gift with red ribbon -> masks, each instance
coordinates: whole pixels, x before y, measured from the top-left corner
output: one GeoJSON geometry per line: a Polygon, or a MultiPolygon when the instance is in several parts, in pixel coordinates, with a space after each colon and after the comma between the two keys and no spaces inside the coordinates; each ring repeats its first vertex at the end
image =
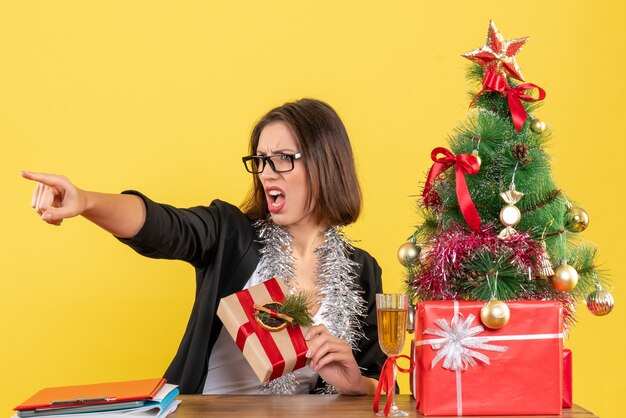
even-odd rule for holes
{"type": "Polygon", "coordinates": [[[480,321],[480,310],[486,303],[482,301],[433,301],[418,304],[417,310],[414,352],[415,369],[412,388],[416,399],[416,408],[426,416],[497,415],[548,415],[561,413],[562,395],[563,339],[562,307],[559,301],[506,301],[510,311],[510,319],[507,325],[497,330],[484,327],[480,321]]]}
{"type": "Polygon", "coordinates": [[[505,77],[493,69],[486,71],[483,80],[483,89],[474,98],[470,104],[470,107],[478,97],[487,92],[497,92],[506,97],[508,102],[514,127],[518,133],[527,118],[527,113],[521,101],[533,102],[543,100],[546,96],[545,91],[540,87],[531,83],[524,83],[519,85],[514,88],[510,87],[505,77]],[[535,98],[525,93],[534,89],[538,89],[538,96],[535,98]]]}
{"type": "Polygon", "coordinates": [[[304,337],[307,328],[296,325],[288,326],[278,331],[273,332],[261,326],[256,319],[257,310],[254,305],[262,305],[274,302],[282,302],[287,292],[285,284],[278,280],[274,278],[221,299],[218,307],[217,314],[259,379],[263,383],[305,366],[309,360],[304,356],[309,349],[304,337]]]}
{"type": "Polygon", "coordinates": [[[475,174],[479,172],[480,168],[477,157],[472,154],[460,154],[456,156],[448,149],[441,147],[437,147],[431,151],[431,159],[434,162],[429,172],[423,191],[423,198],[426,205],[429,200],[429,194],[436,193],[432,188],[432,183],[438,176],[449,168],[455,165],[456,181],[456,193],[460,208],[464,218],[469,227],[474,231],[479,230],[481,221],[480,217],[471,198],[465,179],[466,174],[475,174]],[[443,153],[443,158],[438,155],[443,153]]]}
{"type": "Polygon", "coordinates": [[[573,404],[572,369],[572,352],[568,349],[564,349],[563,354],[563,402],[562,404],[563,408],[572,408],[573,404]]]}

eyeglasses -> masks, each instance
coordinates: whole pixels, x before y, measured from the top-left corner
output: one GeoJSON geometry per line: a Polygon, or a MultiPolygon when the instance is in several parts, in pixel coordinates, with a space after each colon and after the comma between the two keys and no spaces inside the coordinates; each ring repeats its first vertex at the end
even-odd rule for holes
{"type": "Polygon", "coordinates": [[[297,153],[295,154],[260,155],[254,155],[243,157],[241,157],[247,171],[254,174],[260,174],[264,169],[267,162],[274,172],[281,173],[292,171],[294,168],[294,161],[302,158],[303,157],[302,153],[297,153]]]}

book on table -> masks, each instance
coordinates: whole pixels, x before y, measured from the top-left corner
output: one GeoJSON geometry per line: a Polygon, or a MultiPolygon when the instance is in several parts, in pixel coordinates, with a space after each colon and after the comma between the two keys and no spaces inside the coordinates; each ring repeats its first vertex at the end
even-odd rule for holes
{"type": "Polygon", "coordinates": [[[13,418],[29,418],[44,417],[53,418],[70,417],[74,418],[104,416],[111,418],[119,416],[128,416],[139,415],[148,417],[161,418],[174,411],[179,403],[176,398],[179,392],[176,385],[167,384],[164,378],[155,378],[139,380],[47,388],[41,390],[18,406],[14,408],[17,412],[13,418]]]}

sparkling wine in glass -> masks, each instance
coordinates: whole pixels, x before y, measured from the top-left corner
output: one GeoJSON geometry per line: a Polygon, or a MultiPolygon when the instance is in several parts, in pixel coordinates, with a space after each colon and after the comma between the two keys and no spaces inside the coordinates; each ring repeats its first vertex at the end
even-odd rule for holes
{"type": "MultiPolygon", "coordinates": [[[[401,354],[405,343],[406,327],[408,311],[408,296],[405,294],[376,294],[376,300],[379,344],[383,352],[389,357],[401,354]]],[[[392,404],[388,416],[408,416],[407,412],[399,409],[395,402],[396,367],[394,363],[393,368],[393,386],[387,396],[392,396],[392,404]]],[[[384,416],[384,412],[381,411],[375,415],[384,416]]]]}

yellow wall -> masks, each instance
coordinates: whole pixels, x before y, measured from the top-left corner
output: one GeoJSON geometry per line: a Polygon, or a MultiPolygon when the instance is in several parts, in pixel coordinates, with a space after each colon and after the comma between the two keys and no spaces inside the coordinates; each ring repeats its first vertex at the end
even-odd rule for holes
{"type": "Polygon", "coordinates": [[[377,257],[384,270],[385,291],[399,290],[402,272],[395,251],[419,221],[414,211],[415,197],[428,169],[430,149],[446,144],[447,135],[466,115],[468,103],[464,73],[467,63],[459,54],[483,45],[490,17],[507,38],[532,36],[518,60],[527,80],[544,87],[549,95],[538,115],[553,127],[555,134],[550,150],[558,184],[590,213],[591,224],[583,237],[599,245],[603,266],[613,274],[617,307],[608,318],[591,317],[581,305],[578,325],[566,344],[574,350],[574,401],[604,417],[616,417],[626,369],[621,355],[626,349],[624,334],[624,235],[624,116],[626,109],[624,6],[616,1],[503,2],[345,1],[0,1],[0,219],[0,318],[0,415],[5,413],[41,387],[161,375],[176,350],[194,296],[192,269],[181,263],[143,259],[83,219],[67,220],[60,229],[41,222],[29,207],[32,185],[19,177],[19,169],[63,173],[87,189],[114,192],[136,187],[157,200],[182,206],[207,203],[216,197],[240,203],[251,180],[240,162],[252,124],[271,107],[306,95],[330,102],[344,119],[353,142],[365,196],[364,216],[348,233],[377,257]]]}

